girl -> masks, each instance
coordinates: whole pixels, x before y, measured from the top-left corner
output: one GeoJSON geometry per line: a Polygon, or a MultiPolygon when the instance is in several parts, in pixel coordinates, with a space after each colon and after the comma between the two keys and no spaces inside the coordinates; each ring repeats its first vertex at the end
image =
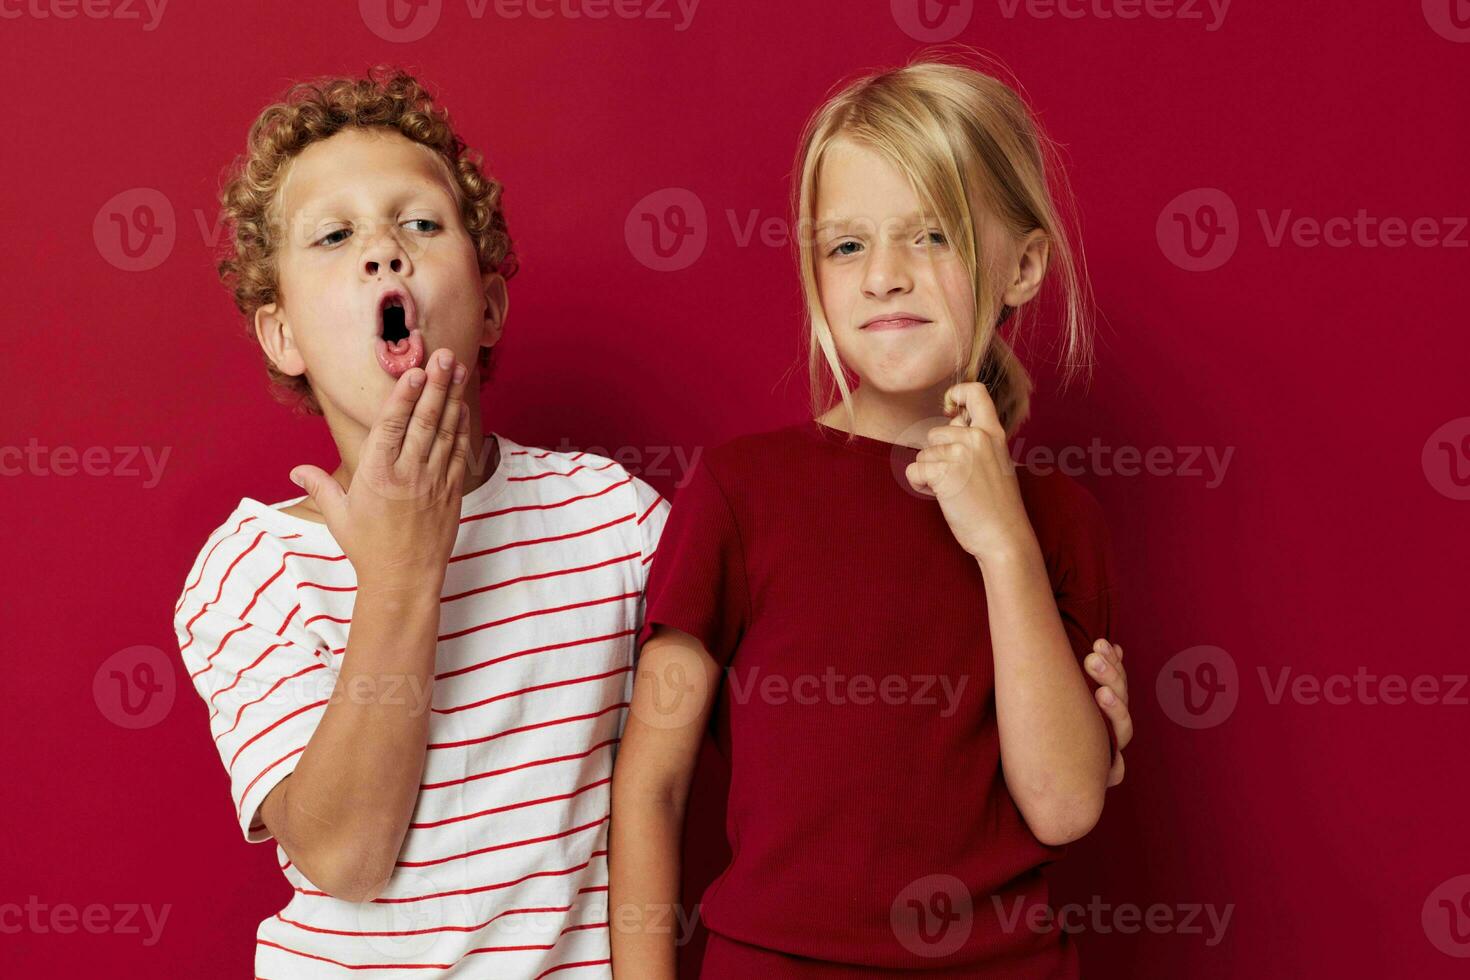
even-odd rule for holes
{"type": "Polygon", "coordinates": [[[1042,476],[1011,467],[1006,443],[1027,414],[1030,380],[998,328],[1018,329],[1048,275],[1061,285],[1067,364],[1082,365],[1089,352],[1080,276],[1048,190],[1042,138],[1018,94],[991,76],[960,66],[921,62],[855,82],[817,111],[801,142],[796,199],[801,274],[808,307],[815,420],[733,441],[709,453],[680,494],[653,565],[634,699],[615,771],[610,902],[615,972],[632,980],[674,977],[678,892],[680,831],[693,766],[708,719],[732,769],[727,824],[733,859],[699,909],[711,934],[701,973],[705,980],[890,976],[898,969],[929,977],[1076,977],[1075,950],[1041,917],[1048,890],[1039,870],[1097,823],[1119,739],[1131,734],[1119,655],[1101,641],[1090,658],[1089,638],[1111,633],[1113,597],[1106,528],[1094,498],[1062,474],[1042,476]],[[1090,689],[1080,658],[1113,688],[1090,689]]]}

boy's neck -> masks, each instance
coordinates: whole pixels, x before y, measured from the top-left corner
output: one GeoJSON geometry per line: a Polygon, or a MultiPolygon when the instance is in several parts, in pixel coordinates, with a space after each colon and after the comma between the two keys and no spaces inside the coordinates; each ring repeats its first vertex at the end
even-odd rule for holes
{"type": "MultiPolygon", "coordinates": [[[[500,463],[498,439],[487,438],[480,416],[478,398],[467,398],[465,407],[469,414],[470,424],[469,441],[470,449],[461,497],[467,496],[483,485],[495,472],[500,463]]],[[[335,441],[338,445],[341,462],[332,475],[345,490],[349,489],[357,467],[360,448],[366,432],[354,438],[342,438],[329,421],[335,441]]],[[[283,509],[283,513],[320,523],[326,522],[309,497],[298,503],[283,509]]]]}

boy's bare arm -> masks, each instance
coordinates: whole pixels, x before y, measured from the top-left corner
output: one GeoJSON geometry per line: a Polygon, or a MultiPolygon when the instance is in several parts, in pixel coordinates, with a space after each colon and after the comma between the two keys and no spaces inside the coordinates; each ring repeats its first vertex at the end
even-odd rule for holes
{"type": "Polygon", "coordinates": [[[414,809],[424,766],[443,578],[456,536],[468,453],[468,425],[461,398],[466,369],[443,350],[430,357],[426,384],[424,370],[414,369],[401,376],[364,443],[358,468],[346,493],[329,474],[310,466],[295,469],[356,572],[358,583],[348,641],[330,703],[292,773],[268,794],[261,807],[262,820],[292,861],[309,880],[335,898],[360,902],[376,898],[391,876],[414,809]]]}

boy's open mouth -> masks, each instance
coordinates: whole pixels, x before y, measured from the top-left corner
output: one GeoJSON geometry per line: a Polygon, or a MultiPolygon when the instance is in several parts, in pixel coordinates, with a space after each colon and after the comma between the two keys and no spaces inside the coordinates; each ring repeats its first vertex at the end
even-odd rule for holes
{"type": "Polygon", "coordinates": [[[412,368],[422,366],[425,360],[424,342],[416,321],[416,312],[412,297],[406,292],[391,289],[379,298],[377,310],[377,335],[375,339],[375,349],[379,365],[395,380],[412,368]]]}

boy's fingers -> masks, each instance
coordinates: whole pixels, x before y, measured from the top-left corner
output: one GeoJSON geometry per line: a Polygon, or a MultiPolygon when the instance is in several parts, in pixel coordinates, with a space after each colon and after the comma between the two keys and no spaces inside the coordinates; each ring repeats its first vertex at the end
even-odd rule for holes
{"type": "Polygon", "coordinates": [[[1117,786],[1124,780],[1125,770],[1124,757],[1120,751],[1116,756],[1111,767],[1106,787],[1111,788],[1117,786]]]}
{"type": "Polygon", "coordinates": [[[436,439],[443,410],[450,388],[455,360],[452,352],[445,348],[436,351],[430,356],[427,366],[427,380],[421,391],[408,423],[399,459],[405,463],[420,464],[427,460],[436,439]]]}
{"type": "Polygon", "coordinates": [[[460,418],[447,471],[447,486],[462,488],[468,465],[470,431],[468,412],[462,412],[460,418]]]}
{"type": "Polygon", "coordinates": [[[346,500],[346,493],[336,479],[319,467],[304,465],[293,469],[290,474],[290,479],[305,491],[316,506],[319,512],[332,523],[337,513],[346,500]]]}
{"type": "Polygon", "coordinates": [[[383,465],[391,467],[400,454],[405,433],[425,378],[425,371],[414,367],[398,378],[389,396],[382,406],[365,442],[363,452],[365,461],[376,459],[383,465]]]}
{"type": "Polygon", "coordinates": [[[468,371],[463,365],[456,363],[452,371],[452,378],[446,403],[428,460],[429,473],[447,472],[463,421],[468,420],[462,396],[468,371]]]}

